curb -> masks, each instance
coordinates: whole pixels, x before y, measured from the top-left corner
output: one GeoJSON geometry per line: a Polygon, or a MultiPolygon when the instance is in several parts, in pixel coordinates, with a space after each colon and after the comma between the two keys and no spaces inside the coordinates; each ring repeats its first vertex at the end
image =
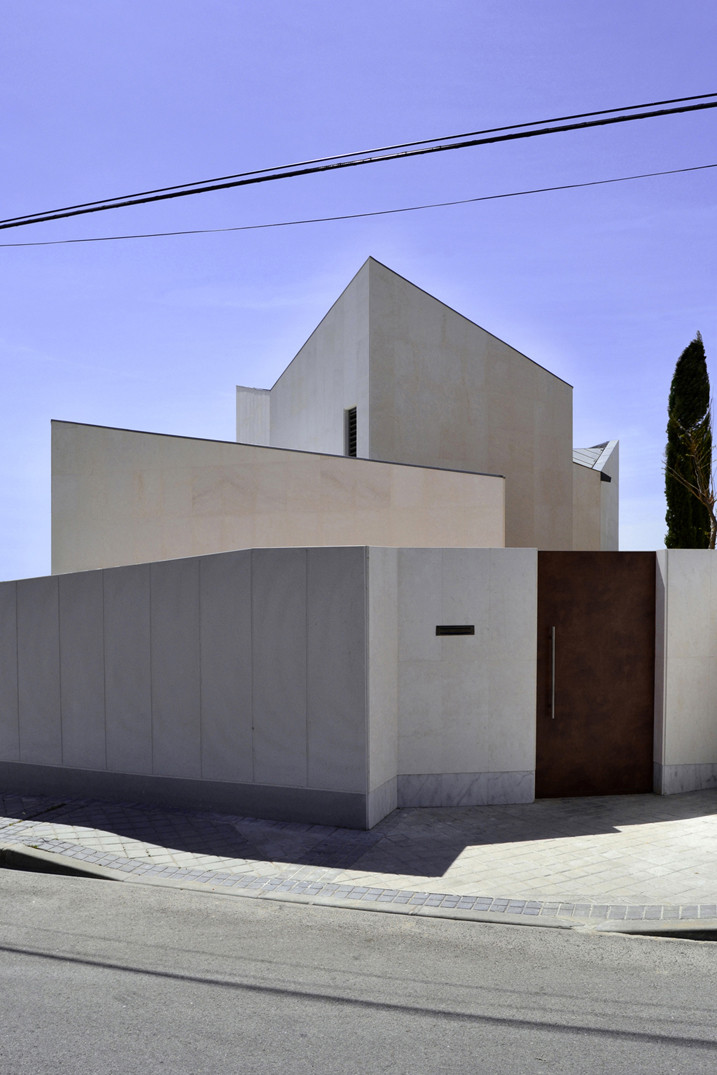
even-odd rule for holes
{"type": "Polygon", "coordinates": [[[124,870],[87,862],[58,852],[52,852],[28,845],[0,844],[0,868],[129,883],[139,885],[197,892],[225,897],[237,897],[275,902],[348,909],[359,911],[489,924],[535,927],[582,932],[653,938],[710,941],[717,940],[717,919],[690,918],[665,920],[635,921],[604,919],[545,917],[520,915],[501,910],[489,911],[404,903],[400,904],[336,897],[329,895],[245,888],[240,889],[230,888],[223,884],[178,877],[136,876],[124,870]]]}
{"type": "Polygon", "coordinates": [[[292,903],[308,906],[321,906],[377,913],[398,914],[411,917],[431,918],[505,925],[528,926],[565,930],[584,929],[586,924],[582,919],[574,921],[531,918],[498,911],[490,913],[419,905],[412,906],[378,903],[286,892],[282,893],[245,890],[232,891],[223,886],[174,877],[162,878],[147,878],[132,876],[121,870],[90,864],[78,864],[78,860],[59,853],[45,851],[28,845],[0,845],[0,868],[128,883],[148,887],[172,888],[178,890],[200,892],[217,896],[260,900],[269,902],[292,903]]]}
{"type": "Polygon", "coordinates": [[[121,871],[95,865],[84,865],[80,860],[58,853],[49,852],[27,845],[14,845],[0,844],[0,868],[4,868],[69,876],[83,877],[104,880],[124,880],[128,879],[121,871]]]}
{"type": "Polygon", "coordinates": [[[717,941],[717,921],[710,924],[709,920],[695,918],[691,919],[681,919],[677,922],[664,921],[623,923],[619,922],[603,922],[592,927],[591,932],[619,934],[627,936],[648,936],[658,938],[671,939],[717,941]]]}

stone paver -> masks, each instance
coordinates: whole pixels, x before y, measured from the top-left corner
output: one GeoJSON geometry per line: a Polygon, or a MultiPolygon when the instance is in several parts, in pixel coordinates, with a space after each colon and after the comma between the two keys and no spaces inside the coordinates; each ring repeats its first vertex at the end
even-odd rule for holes
{"type": "Polygon", "coordinates": [[[0,795],[0,844],[26,845],[119,870],[137,878],[170,878],[264,895],[296,895],[390,905],[551,918],[627,920],[717,919],[717,790],[666,797],[644,795],[537,801],[530,805],[398,810],[370,832],[142,806],[137,804],[0,795]]]}

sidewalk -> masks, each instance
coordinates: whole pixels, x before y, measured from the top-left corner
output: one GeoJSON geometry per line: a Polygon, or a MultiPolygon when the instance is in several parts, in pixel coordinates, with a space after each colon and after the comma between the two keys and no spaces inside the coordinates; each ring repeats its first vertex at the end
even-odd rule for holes
{"type": "Polygon", "coordinates": [[[144,806],[137,804],[0,795],[0,849],[38,849],[30,853],[100,876],[150,883],[169,883],[262,898],[277,898],[417,912],[565,924],[692,922],[717,929],[717,791],[702,791],[667,797],[648,795],[542,800],[524,805],[399,810],[368,832],[144,806]]]}

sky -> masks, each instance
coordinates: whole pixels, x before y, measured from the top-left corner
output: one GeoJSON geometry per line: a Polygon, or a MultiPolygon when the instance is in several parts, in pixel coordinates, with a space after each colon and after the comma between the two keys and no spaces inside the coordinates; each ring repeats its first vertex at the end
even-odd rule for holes
{"type": "MultiPolygon", "coordinates": [[[[232,441],[235,384],[270,387],[369,254],[574,385],[574,445],[580,448],[618,437],[621,445],[621,549],[656,549],[664,544],[663,460],[668,389],[677,357],[700,329],[713,378],[717,378],[717,169],[385,216],[223,233],[0,249],[0,439],[0,580],[36,576],[50,571],[50,420],[57,419],[232,441]]],[[[3,218],[149,189],[351,151],[716,91],[717,4],[710,0],[380,0],[101,0],[5,0],[0,48],[0,145],[3,218]]],[[[717,109],[391,162],[2,231],[0,243],[34,242],[186,229],[228,228],[389,209],[717,163],[717,109]]]]}

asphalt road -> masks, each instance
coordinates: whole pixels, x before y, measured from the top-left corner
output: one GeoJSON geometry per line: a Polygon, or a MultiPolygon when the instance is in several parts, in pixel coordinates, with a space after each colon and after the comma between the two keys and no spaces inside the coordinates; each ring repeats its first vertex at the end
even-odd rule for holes
{"type": "Polygon", "coordinates": [[[74,878],[0,871],[0,1070],[3,1075],[165,1073],[325,1073],[331,1075],[384,1072],[434,1075],[439,1072],[542,1073],[713,1073],[717,1068],[717,943],[589,934],[532,927],[493,925],[301,905],[74,878]]]}

